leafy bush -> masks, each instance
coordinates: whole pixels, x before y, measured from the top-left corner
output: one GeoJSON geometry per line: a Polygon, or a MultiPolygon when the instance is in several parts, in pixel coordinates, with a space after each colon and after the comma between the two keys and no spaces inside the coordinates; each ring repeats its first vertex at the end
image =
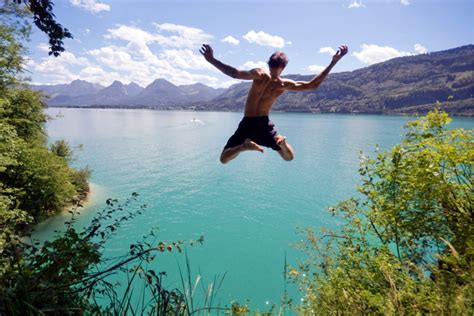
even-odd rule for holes
{"type": "Polygon", "coordinates": [[[0,314],[13,315],[36,315],[41,314],[62,315],[67,314],[126,315],[130,314],[171,315],[188,315],[223,311],[228,312],[238,310],[235,304],[231,308],[215,306],[216,295],[225,276],[216,276],[213,282],[207,285],[202,284],[200,275],[192,283],[190,262],[186,252],[186,267],[184,272],[179,265],[182,288],[167,288],[164,284],[168,273],[154,270],[158,266],[154,260],[156,255],[166,252],[184,252],[185,247],[203,243],[203,235],[197,240],[165,242],[157,240],[154,228],[140,241],[132,244],[122,256],[107,258],[102,255],[108,241],[123,224],[140,214],[146,209],[146,205],[139,203],[138,194],[134,193],[123,204],[114,199],[108,199],[105,208],[96,214],[88,226],[80,230],[74,228],[75,219],[78,214],[77,209],[70,211],[72,216],[70,221],[66,222],[64,232],[58,232],[52,241],[40,242],[31,238],[22,238],[13,232],[7,233],[5,247],[0,248],[0,314]],[[109,276],[120,274],[127,280],[124,284],[109,282],[109,276]],[[194,297],[201,282],[204,291],[202,299],[198,300],[194,297]],[[141,291],[139,301],[137,297],[137,291],[141,291]]]}
{"type": "Polygon", "coordinates": [[[290,274],[300,285],[305,294],[301,312],[309,314],[385,314],[391,315],[414,314],[473,314],[474,299],[473,266],[474,250],[473,217],[473,185],[474,141],[472,132],[461,129],[447,130],[446,125],[451,121],[446,113],[435,110],[427,115],[406,125],[408,131],[402,143],[385,152],[377,152],[375,159],[362,155],[360,171],[362,182],[359,188],[362,197],[351,198],[330,209],[333,214],[344,217],[346,222],[339,231],[325,231],[319,237],[310,229],[306,230],[307,240],[300,245],[309,255],[308,261],[290,270],[290,274]]]}

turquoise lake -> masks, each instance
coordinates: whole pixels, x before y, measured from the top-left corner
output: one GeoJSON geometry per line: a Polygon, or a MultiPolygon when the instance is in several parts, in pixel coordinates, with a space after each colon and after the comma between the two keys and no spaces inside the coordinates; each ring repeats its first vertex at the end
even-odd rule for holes
{"type": "MultiPolygon", "coordinates": [[[[77,223],[78,227],[85,226],[98,210],[104,209],[106,198],[116,198],[122,201],[137,191],[140,195],[140,203],[148,204],[146,211],[120,228],[107,245],[106,256],[115,256],[127,253],[130,244],[138,240],[153,227],[159,227],[158,240],[168,241],[197,239],[204,234],[204,244],[188,248],[193,275],[201,274],[204,283],[210,283],[215,275],[227,273],[218,297],[222,306],[234,300],[242,302],[249,298],[252,308],[263,308],[268,304],[279,303],[284,290],[283,268],[286,253],[288,263],[293,264],[305,256],[292,246],[303,237],[296,228],[312,226],[318,232],[322,227],[335,228],[342,223],[327,212],[328,207],[355,194],[358,181],[359,151],[372,154],[376,144],[382,149],[387,149],[399,142],[404,133],[402,126],[411,118],[398,116],[274,113],[270,116],[280,134],[285,135],[295,151],[295,159],[287,163],[268,147],[264,153],[246,152],[226,165],[219,164],[219,155],[228,138],[232,135],[242,117],[241,113],[98,109],[62,109],[52,108],[45,111],[53,118],[46,124],[50,140],[64,139],[74,146],[83,145],[76,153],[75,167],[88,166],[92,171],[91,181],[93,190],[90,202],[82,211],[77,223]],[[63,116],[57,117],[59,110],[63,116]]],[[[175,253],[159,254],[150,268],[169,272],[165,283],[170,287],[181,288],[177,266],[177,261],[184,267],[184,254],[175,253]]],[[[66,219],[67,215],[58,215],[38,225],[36,236],[42,239],[50,238],[66,219]]],[[[474,128],[474,118],[455,118],[450,127],[474,128]]],[[[289,286],[292,297],[298,301],[300,296],[295,286],[289,286]]]]}

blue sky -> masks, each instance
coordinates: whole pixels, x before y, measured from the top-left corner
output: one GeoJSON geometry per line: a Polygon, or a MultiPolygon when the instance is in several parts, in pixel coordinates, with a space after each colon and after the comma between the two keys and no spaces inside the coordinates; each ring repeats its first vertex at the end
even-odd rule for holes
{"type": "Polygon", "coordinates": [[[226,63],[242,69],[264,66],[269,56],[278,49],[286,52],[290,60],[284,74],[316,74],[330,62],[332,52],[341,44],[349,45],[349,54],[334,68],[334,72],[348,71],[360,68],[395,57],[438,51],[474,43],[474,0],[367,0],[299,1],[295,0],[277,1],[264,0],[230,1],[171,0],[167,1],[135,0],[55,0],[55,13],[59,22],[70,30],[75,39],[66,40],[66,52],[59,58],[47,57],[46,36],[35,28],[29,45],[29,59],[27,65],[33,83],[54,84],[80,79],[107,85],[118,79],[126,84],[132,81],[144,86],[159,78],[164,78],[178,85],[200,82],[213,87],[226,87],[236,82],[217,71],[203,59],[198,50],[202,43],[209,43],[213,46],[216,57],[226,63]]]}

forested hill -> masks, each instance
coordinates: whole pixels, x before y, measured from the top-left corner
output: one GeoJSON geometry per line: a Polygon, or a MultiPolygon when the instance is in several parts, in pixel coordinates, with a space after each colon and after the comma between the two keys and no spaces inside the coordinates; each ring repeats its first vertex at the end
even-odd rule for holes
{"type": "MultiPolygon", "coordinates": [[[[285,111],[318,112],[365,113],[402,113],[425,112],[438,101],[443,102],[450,99],[449,103],[442,107],[450,114],[474,116],[474,44],[448,50],[413,56],[402,57],[393,59],[350,72],[330,74],[317,90],[306,92],[289,92],[281,96],[273,107],[273,110],[285,111]]],[[[201,105],[197,108],[213,110],[242,110],[250,84],[247,82],[234,85],[222,94],[211,101],[201,105]]],[[[313,76],[291,75],[286,77],[296,80],[310,80],[313,76]]]]}

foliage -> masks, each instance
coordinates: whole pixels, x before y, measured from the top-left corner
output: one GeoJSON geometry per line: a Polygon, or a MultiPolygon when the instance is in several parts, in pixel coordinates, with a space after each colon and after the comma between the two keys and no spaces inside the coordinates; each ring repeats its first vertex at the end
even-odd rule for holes
{"type": "Polygon", "coordinates": [[[50,49],[48,54],[57,57],[65,50],[63,40],[66,38],[73,38],[69,30],[56,21],[55,15],[53,11],[54,3],[50,0],[13,0],[12,3],[5,5],[0,11],[0,15],[13,15],[16,19],[20,18],[24,18],[24,14],[21,14],[26,10],[32,15],[34,24],[43,32],[48,36],[50,49]]]}
{"type": "MultiPolygon", "coordinates": [[[[87,179],[90,173],[87,169],[77,170],[71,169],[68,165],[67,157],[61,157],[46,148],[46,135],[43,128],[47,118],[43,112],[44,106],[38,93],[27,88],[21,81],[20,75],[22,68],[24,49],[20,40],[28,36],[28,28],[19,28],[10,26],[0,25],[0,124],[0,285],[0,314],[7,312],[20,314],[26,310],[31,314],[35,314],[35,301],[45,297],[45,291],[49,291],[48,285],[56,281],[63,282],[66,277],[76,277],[95,260],[93,249],[89,249],[87,243],[80,243],[74,232],[69,230],[64,238],[51,245],[46,245],[40,250],[36,246],[28,247],[20,236],[28,230],[28,225],[53,212],[58,211],[72,202],[77,202],[78,195],[84,195],[88,190],[87,179]],[[64,259],[69,262],[67,272],[63,271],[63,266],[57,256],[59,250],[63,251],[64,259]],[[68,257],[66,250],[70,246],[69,251],[78,252],[68,257]]],[[[70,298],[52,291],[48,304],[57,304],[58,300],[70,298]]],[[[71,152],[66,146],[62,146],[63,152],[71,152]]]]}
{"type": "MultiPolygon", "coordinates": [[[[0,182],[0,253],[5,245],[6,236],[15,232],[19,229],[18,225],[31,222],[31,219],[26,212],[18,209],[17,202],[15,195],[15,190],[5,186],[2,179],[0,182]]],[[[18,159],[21,153],[21,149],[24,145],[24,141],[18,138],[15,129],[11,126],[0,121],[0,177],[8,169],[18,165],[18,159]]]]}
{"type": "Polygon", "coordinates": [[[45,313],[56,315],[71,314],[110,314],[119,315],[148,313],[154,315],[189,315],[200,312],[215,310],[230,310],[225,308],[212,308],[213,301],[224,277],[216,277],[213,282],[207,286],[203,306],[197,306],[193,298],[201,280],[200,276],[192,284],[189,259],[186,254],[187,275],[180,274],[183,281],[183,289],[168,289],[163,285],[167,274],[150,269],[157,254],[175,251],[182,252],[186,246],[192,246],[203,241],[203,236],[196,241],[176,241],[172,242],[158,241],[153,229],[138,242],[131,244],[129,252],[119,257],[104,258],[102,254],[108,241],[123,224],[140,214],[146,209],[146,205],[139,204],[138,194],[133,192],[132,197],[121,203],[113,199],[108,199],[106,207],[93,218],[90,225],[78,232],[74,227],[77,210],[71,211],[72,217],[66,224],[65,231],[57,235],[53,240],[42,243],[32,239],[22,239],[14,234],[8,235],[8,245],[1,251],[0,268],[0,312],[9,315],[35,315],[45,313]],[[126,274],[128,282],[122,287],[109,281],[108,277],[118,273],[126,274]],[[142,291],[144,301],[131,303],[136,286],[142,291]],[[97,302],[102,296],[108,304],[97,302]]]}
{"type": "Polygon", "coordinates": [[[123,211],[132,201],[136,201],[136,194],[123,205],[115,205],[115,202],[109,201],[108,206],[93,219],[90,225],[81,232],[77,232],[73,226],[75,219],[76,212],[71,210],[72,216],[71,221],[67,222],[65,232],[59,235],[52,241],[41,244],[37,241],[26,242],[17,235],[13,234],[8,237],[7,247],[3,249],[2,258],[0,262],[0,281],[2,285],[0,305],[5,312],[12,315],[31,315],[43,312],[49,312],[56,314],[75,311],[90,307],[84,299],[95,288],[93,285],[102,283],[102,276],[108,272],[90,272],[92,267],[101,262],[101,256],[100,249],[106,241],[123,222],[132,218],[143,210],[143,206],[139,206],[136,210],[129,212],[106,226],[103,221],[119,210],[123,211]],[[87,294],[84,289],[88,289],[87,294]]]}
{"type": "Polygon", "coordinates": [[[25,53],[25,48],[21,45],[21,41],[27,38],[29,34],[29,29],[26,27],[10,27],[2,23],[0,26],[0,90],[1,94],[5,93],[5,90],[17,82],[16,77],[22,71],[22,67],[24,62],[23,53],[25,53]]]}
{"type": "Polygon", "coordinates": [[[6,173],[6,178],[5,183],[13,188],[18,189],[17,193],[20,208],[28,212],[36,218],[40,218],[62,209],[73,201],[73,199],[76,194],[76,189],[72,182],[74,171],[70,169],[64,159],[53,154],[44,148],[38,147],[28,147],[24,149],[20,158],[18,167],[10,169],[6,173]]]}
{"type": "Polygon", "coordinates": [[[73,159],[73,152],[70,146],[67,141],[63,140],[59,140],[54,143],[50,145],[50,151],[60,157],[64,158],[68,163],[72,161],[73,159]]]}
{"type": "MultiPolygon", "coordinates": [[[[32,90],[22,83],[19,77],[22,67],[24,50],[21,41],[29,35],[26,29],[12,22],[7,25],[0,25],[0,51],[5,54],[0,59],[0,178],[0,187],[2,200],[0,212],[6,217],[13,210],[21,211],[33,216],[35,220],[60,210],[67,205],[84,198],[89,190],[87,180],[91,172],[86,168],[77,171],[69,167],[68,163],[73,158],[72,150],[66,142],[59,141],[52,145],[53,152],[46,147],[45,123],[47,118],[43,111],[44,107],[39,93],[32,90]]],[[[12,223],[11,227],[15,228],[25,227],[28,222],[22,220],[15,224],[2,217],[1,222],[12,223]]]]}
{"type": "Polygon", "coordinates": [[[86,197],[90,190],[88,179],[89,179],[91,174],[91,170],[87,167],[76,170],[73,170],[72,179],[72,183],[76,189],[77,195],[76,197],[79,198],[79,201],[83,200],[86,197]]]}
{"type": "Polygon", "coordinates": [[[46,141],[46,135],[44,129],[44,125],[46,122],[46,116],[43,111],[44,105],[41,100],[39,93],[26,88],[16,88],[7,90],[0,98],[0,120],[14,127],[15,127],[17,135],[26,141],[39,143],[37,145],[43,145],[46,141]]]}
{"type": "Polygon", "coordinates": [[[450,120],[446,113],[435,110],[424,117],[406,124],[408,131],[402,143],[385,152],[377,152],[375,159],[362,155],[360,171],[363,180],[359,188],[362,197],[351,198],[330,209],[333,214],[341,216],[347,220],[339,231],[326,232],[318,238],[311,229],[306,230],[307,240],[301,245],[309,255],[308,261],[291,270],[290,275],[299,282],[306,296],[300,310],[306,314],[378,314],[398,315],[409,314],[472,314],[474,305],[473,260],[474,256],[473,211],[473,183],[474,141],[472,132],[461,129],[448,130],[446,126],[450,120]]]}
{"type": "MultiPolygon", "coordinates": [[[[0,162],[0,173],[3,187],[16,197],[14,199],[20,209],[33,215],[36,219],[62,209],[65,206],[76,200],[77,196],[83,195],[88,191],[87,178],[89,174],[87,169],[77,171],[69,167],[66,157],[61,157],[46,148],[45,141],[44,124],[46,120],[42,104],[37,93],[27,89],[9,89],[6,94],[0,97],[0,125],[5,132],[1,140],[0,149],[2,154],[0,162]]],[[[71,149],[64,143],[60,149],[65,153],[70,153],[71,149]]]]}
{"type": "Polygon", "coordinates": [[[4,172],[9,167],[17,165],[17,159],[20,153],[19,149],[23,147],[24,141],[18,138],[15,128],[12,126],[3,122],[0,119],[0,173],[4,172]]]}

